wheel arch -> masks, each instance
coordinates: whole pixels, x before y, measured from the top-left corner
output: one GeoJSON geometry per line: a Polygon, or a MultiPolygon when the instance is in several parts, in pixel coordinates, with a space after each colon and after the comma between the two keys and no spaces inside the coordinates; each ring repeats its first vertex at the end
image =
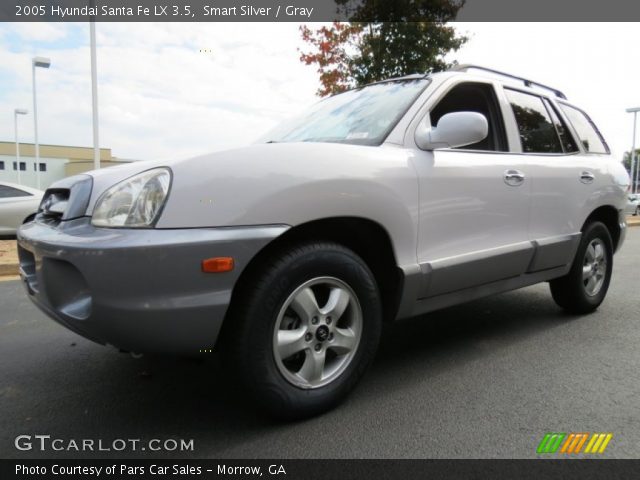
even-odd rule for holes
{"type": "Polygon", "coordinates": [[[383,306],[384,321],[390,321],[395,319],[400,302],[404,281],[404,275],[398,266],[391,238],[385,228],[375,221],[360,217],[329,217],[315,220],[294,226],[262,248],[251,260],[243,270],[233,290],[230,303],[231,307],[239,300],[245,287],[270,259],[294,245],[310,241],[325,241],[337,243],[353,251],[362,258],[371,270],[379,287],[383,306]]]}
{"type": "Polygon", "coordinates": [[[587,225],[595,221],[600,221],[606,226],[610,233],[612,239],[614,252],[617,251],[620,244],[621,236],[621,227],[619,221],[619,214],[617,209],[610,205],[605,205],[599,207],[592,211],[586,219],[581,228],[581,232],[583,232],[587,225]]]}

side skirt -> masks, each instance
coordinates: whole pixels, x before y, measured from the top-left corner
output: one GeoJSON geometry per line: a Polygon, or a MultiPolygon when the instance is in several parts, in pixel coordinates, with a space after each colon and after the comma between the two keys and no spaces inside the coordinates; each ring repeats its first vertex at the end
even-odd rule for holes
{"type": "Polygon", "coordinates": [[[413,309],[407,309],[399,313],[398,319],[411,317],[492,295],[517,289],[547,281],[566,275],[570,269],[571,263],[567,265],[547,270],[531,273],[521,275],[507,279],[481,285],[423,299],[414,302],[413,309]]]}
{"type": "Polygon", "coordinates": [[[397,316],[398,319],[410,317],[495,294],[517,289],[563,276],[569,271],[581,237],[580,233],[567,235],[555,236],[442,259],[402,268],[404,276],[404,286],[397,316]]]}

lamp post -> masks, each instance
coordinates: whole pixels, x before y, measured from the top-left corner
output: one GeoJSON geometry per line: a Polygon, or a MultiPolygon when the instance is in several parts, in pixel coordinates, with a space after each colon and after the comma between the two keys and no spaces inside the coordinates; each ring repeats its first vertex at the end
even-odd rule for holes
{"type": "Polygon", "coordinates": [[[639,107],[625,109],[627,113],[633,113],[634,115],[633,132],[632,147],[630,159],[631,161],[631,170],[630,174],[632,185],[631,189],[631,193],[637,193],[638,172],[640,165],[635,165],[638,163],[637,161],[635,152],[636,148],[636,136],[637,114],[640,110],[640,107],[639,107]]]}
{"type": "Polygon", "coordinates": [[[32,60],[32,73],[33,95],[34,128],[34,142],[35,152],[36,170],[37,188],[40,189],[40,177],[39,154],[38,129],[37,112],[36,89],[36,67],[49,68],[51,64],[51,59],[44,57],[34,57],[32,60]]]}
{"type": "Polygon", "coordinates": [[[16,108],[14,111],[14,119],[15,135],[16,157],[17,172],[18,184],[21,184],[20,163],[20,153],[18,135],[18,115],[24,115],[28,114],[28,110],[24,109],[20,109],[16,108]]]}
{"type": "Polygon", "coordinates": [[[95,23],[95,18],[90,23],[90,44],[91,66],[92,94],[92,117],[93,129],[94,169],[99,169],[100,167],[99,132],[98,119],[98,103],[97,80],[96,40],[95,23]]]}

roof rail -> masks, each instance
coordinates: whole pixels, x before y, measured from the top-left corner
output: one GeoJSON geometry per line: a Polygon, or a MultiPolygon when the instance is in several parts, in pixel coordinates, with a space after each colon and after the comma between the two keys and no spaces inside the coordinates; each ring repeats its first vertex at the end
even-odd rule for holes
{"type": "Polygon", "coordinates": [[[508,73],[493,69],[471,64],[460,64],[451,68],[450,71],[461,71],[465,72],[469,70],[479,70],[521,81],[528,87],[535,86],[550,91],[559,98],[567,100],[567,98],[563,92],[559,90],[537,82],[524,78],[508,73]]]}

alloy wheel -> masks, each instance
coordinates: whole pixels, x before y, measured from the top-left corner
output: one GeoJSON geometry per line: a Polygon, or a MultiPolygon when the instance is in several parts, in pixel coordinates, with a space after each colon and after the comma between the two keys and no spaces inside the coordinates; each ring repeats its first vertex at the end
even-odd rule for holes
{"type": "Polygon", "coordinates": [[[605,245],[601,239],[595,237],[589,244],[585,252],[583,261],[582,278],[586,294],[593,297],[599,293],[604,283],[607,272],[607,259],[605,245]]]}
{"type": "Polygon", "coordinates": [[[285,301],[277,317],[273,337],[273,354],[279,371],[287,381],[300,388],[313,389],[327,385],[340,376],[347,368],[355,356],[362,334],[362,309],[354,292],[345,282],[333,277],[316,277],[297,287],[285,301]]]}

